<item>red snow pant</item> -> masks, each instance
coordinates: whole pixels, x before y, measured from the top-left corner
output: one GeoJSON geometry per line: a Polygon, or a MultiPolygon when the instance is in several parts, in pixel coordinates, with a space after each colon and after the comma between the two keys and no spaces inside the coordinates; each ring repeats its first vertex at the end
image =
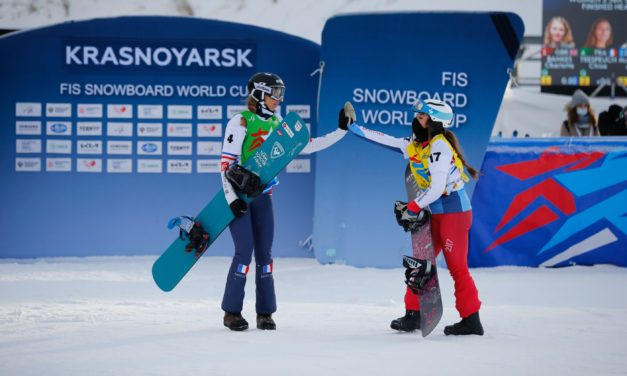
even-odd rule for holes
{"type": "MultiPolygon", "coordinates": [[[[432,233],[436,257],[444,248],[444,257],[450,273],[454,281],[456,308],[463,319],[478,311],[481,305],[478,295],[478,291],[470,274],[467,262],[468,250],[468,234],[472,221],[472,211],[465,211],[456,213],[432,214],[432,233]]],[[[408,287],[404,298],[406,310],[420,310],[418,297],[408,287]]]]}

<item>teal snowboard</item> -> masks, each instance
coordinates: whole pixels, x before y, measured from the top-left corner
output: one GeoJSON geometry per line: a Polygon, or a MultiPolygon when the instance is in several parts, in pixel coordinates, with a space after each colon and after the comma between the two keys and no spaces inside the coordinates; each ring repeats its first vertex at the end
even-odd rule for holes
{"type": "MultiPolygon", "coordinates": [[[[309,142],[309,132],[304,122],[296,113],[290,112],[285,117],[278,127],[271,133],[265,141],[243,165],[246,169],[259,175],[261,184],[266,184],[279,174],[287,165],[309,142]]],[[[152,269],[153,278],[159,288],[165,291],[170,291],[175,287],[198,260],[200,256],[196,256],[195,252],[185,253],[185,247],[189,240],[177,238],[155,262],[152,269]]],[[[209,203],[195,218],[209,234],[209,247],[232,221],[234,217],[225,197],[223,190],[220,190],[209,203]]],[[[239,195],[247,203],[253,200],[245,195],[239,195]]]]}

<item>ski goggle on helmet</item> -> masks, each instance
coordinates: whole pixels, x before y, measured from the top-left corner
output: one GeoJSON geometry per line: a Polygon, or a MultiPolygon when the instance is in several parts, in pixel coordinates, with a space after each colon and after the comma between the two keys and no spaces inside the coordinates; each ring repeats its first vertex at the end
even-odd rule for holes
{"type": "Polygon", "coordinates": [[[280,100],[283,98],[285,90],[285,86],[282,80],[278,75],[271,73],[257,73],[250,78],[248,85],[248,90],[250,94],[255,100],[260,101],[264,99],[263,93],[267,94],[271,98],[275,100],[280,100]]]}
{"type": "Polygon", "coordinates": [[[432,121],[437,122],[441,122],[444,126],[449,127],[453,119],[453,111],[451,107],[446,103],[440,100],[432,99],[423,100],[418,98],[412,107],[412,111],[416,113],[425,113],[430,117],[432,121]]]}

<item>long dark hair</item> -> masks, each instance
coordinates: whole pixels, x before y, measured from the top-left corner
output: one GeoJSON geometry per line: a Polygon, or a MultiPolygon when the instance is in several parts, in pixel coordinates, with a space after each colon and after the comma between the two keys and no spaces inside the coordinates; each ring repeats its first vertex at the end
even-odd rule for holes
{"type": "Polygon", "coordinates": [[[470,175],[473,179],[478,180],[480,173],[477,169],[467,164],[465,160],[461,146],[455,134],[451,131],[443,127],[441,122],[434,122],[428,117],[428,126],[427,128],[429,141],[434,136],[441,132],[454,149],[457,154],[463,165],[467,170],[470,175]],[[437,131],[433,132],[432,129],[437,129],[437,131]]]}

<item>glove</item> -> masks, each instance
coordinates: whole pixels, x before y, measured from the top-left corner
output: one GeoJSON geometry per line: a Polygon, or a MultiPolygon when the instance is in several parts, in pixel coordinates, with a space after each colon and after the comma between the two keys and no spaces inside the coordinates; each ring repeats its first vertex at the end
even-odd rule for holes
{"type": "Polygon", "coordinates": [[[416,231],[426,223],[429,219],[429,212],[420,208],[412,202],[408,205],[409,204],[396,200],[394,210],[397,222],[406,232],[411,231],[416,231]],[[415,212],[409,209],[410,205],[418,208],[418,212],[415,212]]]}
{"type": "Polygon", "coordinates": [[[260,184],[260,179],[257,174],[246,169],[242,166],[238,164],[232,164],[226,169],[225,176],[235,191],[239,193],[245,194],[249,197],[255,197],[262,193],[265,188],[265,185],[260,184]]]}
{"type": "Polygon", "coordinates": [[[403,256],[403,266],[406,267],[405,275],[406,279],[405,282],[412,292],[416,294],[423,294],[427,285],[433,278],[437,274],[436,265],[427,260],[423,260],[408,256],[403,256]]]}
{"type": "Polygon", "coordinates": [[[348,130],[348,126],[349,126],[356,121],[356,115],[353,107],[351,103],[347,101],[344,106],[344,107],[339,113],[338,127],[344,130],[348,130]]]}
{"type": "Polygon", "coordinates": [[[235,217],[238,218],[244,215],[247,211],[247,205],[245,201],[239,198],[238,198],[229,204],[230,208],[235,217]]]}

